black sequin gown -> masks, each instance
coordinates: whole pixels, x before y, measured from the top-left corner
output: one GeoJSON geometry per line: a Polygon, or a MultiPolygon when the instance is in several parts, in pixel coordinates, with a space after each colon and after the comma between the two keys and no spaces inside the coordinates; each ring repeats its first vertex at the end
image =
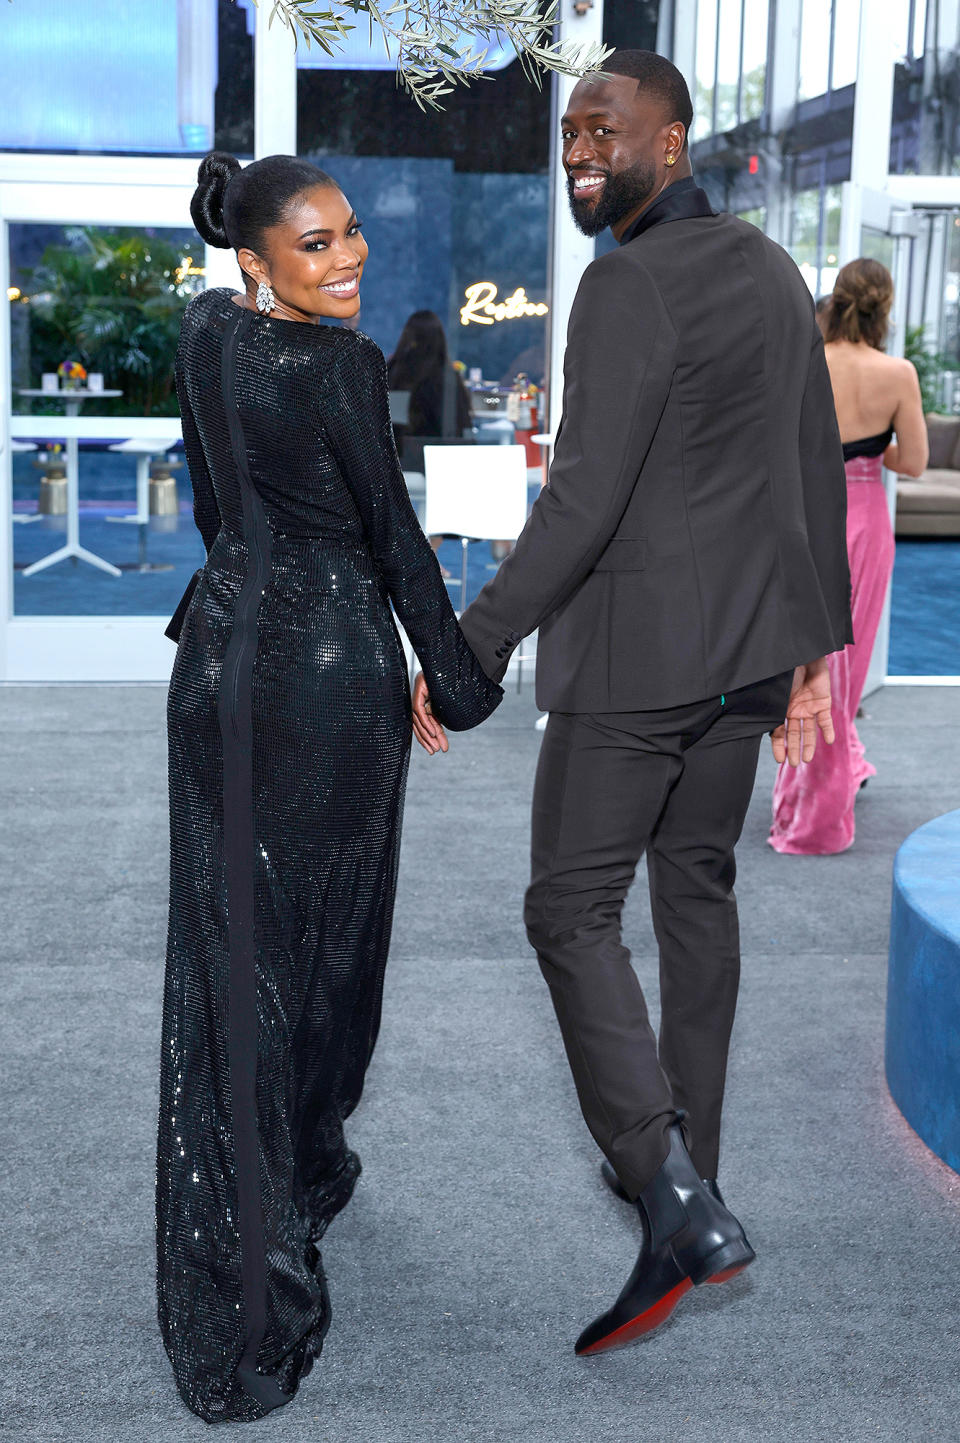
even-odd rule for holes
{"type": "Polygon", "coordinates": [[[360,1166],[344,1141],[343,1122],[357,1104],[378,1028],[384,967],[390,934],[411,727],[406,667],[390,604],[396,609],[424,668],[436,714],[453,730],[474,726],[492,712],[502,693],[484,674],[460,633],[435,558],[410,505],[392,440],[384,358],[371,339],[349,330],[267,318],[238,306],[225,289],[194,298],[185,314],[176,366],[185,444],[207,559],[185,618],[172,678],[168,708],[172,876],[163,1030],[157,1194],[159,1320],[181,1396],[206,1421],[252,1420],[289,1400],[320,1350],[330,1311],[317,1244],[331,1219],[349,1198],[360,1166]]]}

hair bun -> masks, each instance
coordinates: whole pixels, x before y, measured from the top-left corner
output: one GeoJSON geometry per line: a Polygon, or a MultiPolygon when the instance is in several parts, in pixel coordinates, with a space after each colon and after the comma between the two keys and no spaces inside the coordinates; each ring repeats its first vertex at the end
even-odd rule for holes
{"type": "Polygon", "coordinates": [[[214,151],[203,157],[198,172],[198,184],[190,204],[190,211],[196,230],[207,244],[215,247],[229,249],[231,245],[224,222],[224,198],[227,186],[232,178],[241,168],[239,161],[227,152],[214,151]]]}

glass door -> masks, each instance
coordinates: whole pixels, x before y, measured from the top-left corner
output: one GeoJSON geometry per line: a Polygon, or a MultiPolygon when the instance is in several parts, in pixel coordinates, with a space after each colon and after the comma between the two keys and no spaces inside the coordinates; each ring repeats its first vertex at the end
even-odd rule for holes
{"type": "Polygon", "coordinates": [[[918,371],[930,442],[930,459],[922,478],[901,480],[890,487],[896,509],[896,559],[891,593],[886,668],[888,681],[914,679],[925,682],[960,678],[960,176],[891,175],[888,180],[887,217],[871,213],[863,233],[863,246],[892,266],[897,293],[890,350],[909,357],[918,371]]]}
{"type": "MultiPolygon", "coordinates": [[[[0,369],[4,398],[0,488],[0,565],[4,680],[166,680],[175,653],[162,629],[203,555],[191,514],[192,492],[184,459],[172,370],[180,317],[191,295],[207,283],[208,257],[188,218],[195,166],[190,161],[161,161],[167,184],[136,185],[129,173],[136,162],[121,158],[103,162],[106,183],[83,185],[57,183],[58,177],[0,182],[0,261],[8,298],[0,341],[0,369]],[[68,199],[70,214],[56,213],[68,199]]],[[[31,158],[53,172],[65,163],[58,157],[31,158]]],[[[9,171],[22,157],[9,156],[2,162],[9,171]]]]}

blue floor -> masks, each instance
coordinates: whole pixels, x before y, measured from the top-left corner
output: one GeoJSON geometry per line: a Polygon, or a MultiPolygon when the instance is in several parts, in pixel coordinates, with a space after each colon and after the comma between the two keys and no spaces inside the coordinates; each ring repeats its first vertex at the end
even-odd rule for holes
{"type": "MultiPolygon", "coordinates": [[[[80,543],[124,570],[118,579],[75,560],[62,563],[26,579],[22,568],[64,543],[63,526],[51,527],[48,521],[14,525],[14,602],[17,615],[170,615],[204,552],[190,514],[191,494],[185,468],[178,473],[182,507],[179,517],[154,519],[148,528],[114,524],[107,517],[132,513],[136,465],[130,456],[82,450],[80,543]],[[142,560],[161,569],[145,571],[138,569],[142,560]]],[[[889,672],[894,675],[960,675],[960,540],[898,540],[893,584],[889,672]]],[[[14,457],[14,514],[27,515],[36,512],[37,480],[29,454],[14,457]]],[[[471,601],[497,568],[489,542],[471,543],[468,554],[467,600],[471,601]]],[[[461,606],[461,549],[458,541],[443,542],[438,557],[451,575],[448,585],[455,607],[461,606]]]]}

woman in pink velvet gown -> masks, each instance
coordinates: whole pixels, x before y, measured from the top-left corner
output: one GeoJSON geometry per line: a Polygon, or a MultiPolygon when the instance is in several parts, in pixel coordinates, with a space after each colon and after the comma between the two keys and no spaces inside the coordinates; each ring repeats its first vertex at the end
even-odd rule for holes
{"type": "Polygon", "coordinates": [[[927,437],[916,370],[910,362],[883,354],[893,290],[890,272],[876,260],[861,258],[846,264],[839,272],[833,294],[820,317],[846,466],[848,508],[847,537],[851,576],[854,643],[828,657],[836,738],[832,746],[818,746],[811,762],[781,767],[775,784],[770,845],[781,854],[832,854],[848,850],[855,837],[854,807],[858,790],[876,770],[866,759],[855,723],[893,566],[895,543],[882,475],[883,466],[898,474],[919,475],[927,464],[927,437]]]}

